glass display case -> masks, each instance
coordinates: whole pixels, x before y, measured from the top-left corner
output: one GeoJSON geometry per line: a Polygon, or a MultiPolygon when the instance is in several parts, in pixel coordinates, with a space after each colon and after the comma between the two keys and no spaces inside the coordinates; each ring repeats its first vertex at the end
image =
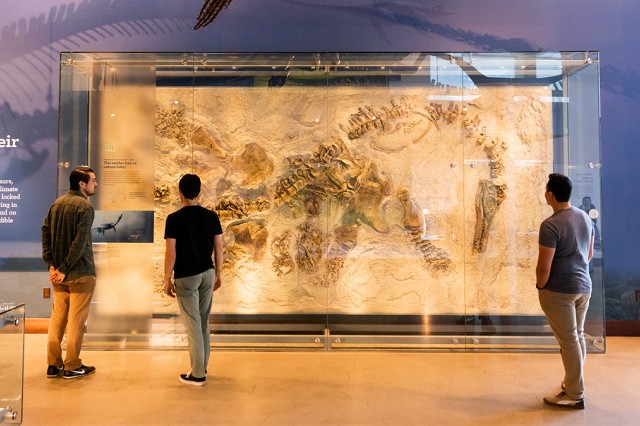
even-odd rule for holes
{"type": "MultiPolygon", "coordinates": [[[[548,173],[563,172],[575,182],[572,203],[585,209],[598,227],[598,242],[602,237],[600,210],[599,56],[597,52],[460,53],[116,53],[96,52],[61,54],[59,191],[66,192],[70,168],[88,164],[96,171],[101,186],[92,200],[96,210],[93,239],[99,275],[85,342],[88,346],[120,348],[184,346],[186,342],[175,300],[162,296],[165,216],[181,207],[176,183],[183,173],[196,173],[204,180],[200,204],[217,212],[224,226],[225,253],[222,287],[215,293],[212,314],[213,345],[221,347],[349,349],[557,350],[557,346],[539,305],[535,283],[539,225],[552,211],[543,198],[548,173]]],[[[590,351],[605,351],[601,244],[591,265],[593,292],[587,328],[590,351]]]]}
{"type": "Polygon", "coordinates": [[[24,359],[24,338],[25,316],[24,305],[5,304],[0,303],[0,381],[1,385],[0,390],[0,423],[13,424],[22,424],[23,399],[24,359]]]}

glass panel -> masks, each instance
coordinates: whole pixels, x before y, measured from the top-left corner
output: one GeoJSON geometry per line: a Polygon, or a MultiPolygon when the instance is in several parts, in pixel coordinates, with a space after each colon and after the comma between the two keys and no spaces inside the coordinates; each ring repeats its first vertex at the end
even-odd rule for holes
{"type": "Polygon", "coordinates": [[[335,112],[334,134],[344,145],[343,156],[354,156],[348,161],[349,191],[336,204],[341,207],[334,223],[331,257],[339,254],[340,270],[330,284],[330,318],[331,348],[377,347],[394,348],[424,348],[455,344],[456,338],[451,336],[457,317],[450,314],[463,310],[461,240],[462,198],[456,194],[461,184],[462,146],[460,142],[460,126],[455,124],[462,116],[461,96],[451,83],[455,82],[460,90],[461,69],[432,55],[416,53],[375,55],[342,54],[338,66],[330,68],[329,109],[335,112]]]}
{"type": "MultiPolygon", "coordinates": [[[[486,248],[475,244],[471,256],[477,256],[477,261],[468,261],[465,276],[468,308],[484,312],[486,316],[472,317],[478,336],[472,338],[470,347],[555,347],[555,343],[537,302],[536,292],[532,285],[537,255],[537,233],[540,222],[551,213],[542,196],[548,173],[556,171],[571,175],[567,170],[574,169],[569,160],[572,145],[564,132],[573,120],[577,133],[588,132],[592,135],[592,142],[599,140],[597,84],[590,90],[585,88],[594,81],[592,73],[590,82],[586,77],[581,83],[582,87],[575,87],[576,96],[569,102],[565,90],[570,84],[576,86],[574,75],[596,60],[587,55],[542,53],[535,55],[469,55],[467,62],[476,64],[472,77],[481,92],[496,92],[489,97],[496,108],[487,128],[483,124],[481,135],[477,140],[487,157],[491,185],[499,184],[499,180],[505,181],[503,202],[493,205],[493,218],[483,223],[488,228],[486,248]],[[498,337],[504,335],[515,335],[521,338],[505,340],[498,337]],[[492,240],[500,245],[492,253],[490,244],[492,240]],[[479,281],[474,278],[474,268],[480,268],[479,281]],[[472,290],[476,282],[483,284],[476,290],[472,290]],[[594,128],[590,130],[584,123],[589,121],[594,128]],[[488,327],[482,328],[484,317],[488,327]],[[482,337],[494,333],[495,337],[482,337]],[[475,291],[479,298],[474,302],[475,291]],[[581,110],[582,115],[573,109],[581,110]]],[[[486,214],[481,203],[493,199],[482,196],[483,189],[479,188],[476,203],[477,214],[486,214]]],[[[465,183],[467,187],[474,173],[465,168],[465,183]]],[[[599,180],[590,178],[593,186],[600,188],[599,180]]],[[[602,322],[603,318],[601,308],[599,314],[593,313],[602,322]]],[[[585,144],[595,146],[598,153],[599,142],[585,144]]],[[[581,153],[584,143],[576,141],[581,153]]],[[[601,306],[601,297],[595,303],[601,306]]],[[[601,336],[592,341],[602,341],[601,336]]]]}
{"type": "MultiPolygon", "coordinates": [[[[188,347],[186,332],[180,316],[177,300],[164,295],[163,287],[165,243],[164,236],[166,216],[182,207],[178,189],[178,181],[184,173],[197,173],[197,160],[194,154],[197,150],[192,142],[197,125],[195,121],[196,114],[195,99],[196,73],[201,65],[193,54],[181,53],[165,53],[155,55],[153,66],[155,73],[155,80],[151,88],[154,92],[155,110],[155,127],[153,136],[154,144],[153,171],[154,202],[153,267],[153,290],[151,300],[153,314],[151,346],[155,348],[168,347],[188,347]]],[[[211,189],[204,185],[201,197],[205,204],[211,202],[211,189]]]]}
{"type": "Polygon", "coordinates": [[[22,424],[24,365],[24,330],[25,318],[24,305],[6,305],[0,303],[0,381],[1,385],[0,390],[0,423],[15,424],[22,424]]]}
{"type": "Polygon", "coordinates": [[[61,128],[73,128],[73,138],[62,137],[61,152],[72,152],[73,161],[60,177],[60,190],[65,187],[70,169],[80,164],[87,164],[95,170],[99,185],[95,195],[91,200],[95,210],[93,236],[97,281],[87,328],[86,345],[90,346],[95,342],[117,348],[134,347],[147,347],[151,324],[153,283],[149,278],[153,276],[153,260],[154,182],[153,166],[154,152],[155,94],[156,76],[155,67],[149,65],[150,56],[138,55],[135,61],[127,61],[117,54],[102,54],[84,55],[78,54],[63,60],[63,90],[68,93],[68,104],[75,109],[86,103],[88,111],[83,113],[61,114],[61,128]],[[87,155],[85,162],[79,157],[87,155]]]}
{"type": "Polygon", "coordinates": [[[604,351],[604,290],[603,279],[602,214],[600,207],[602,203],[601,184],[600,128],[599,90],[598,86],[599,74],[599,58],[595,52],[576,57],[579,66],[566,73],[563,83],[564,93],[562,99],[567,110],[567,126],[568,162],[567,173],[573,183],[571,203],[585,211],[592,218],[595,231],[594,255],[590,265],[590,271],[593,287],[585,328],[585,334],[590,351],[604,351]]]}
{"type": "Polygon", "coordinates": [[[471,82],[459,55],[447,54],[431,55],[431,82],[433,86],[427,97],[429,103],[427,107],[428,119],[434,123],[427,148],[439,154],[434,156],[428,152],[421,164],[417,162],[413,169],[425,171],[425,164],[433,184],[426,193],[433,199],[436,209],[435,214],[425,212],[425,227],[428,231],[422,238],[422,244],[428,246],[428,252],[440,252],[440,263],[446,267],[437,276],[435,290],[441,293],[439,315],[431,321],[437,326],[429,332],[433,335],[442,335],[448,337],[443,343],[455,348],[464,348],[469,316],[465,302],[467,297],[465,280],[466,266],[466,249],[468,238],[465,231],[466,191],[465,158],[466,142],[477,130],[479,123],[477,113],[469,105],[478,95],[468,88],[471,82]]]}
{"type": "Polygon", "coordinates": [[[469,78],[465,85],[466,97],[470,99],[467,106],[476,126],[465,140],[465,227],[467,246],[465,250],[465,299],[467,314],[468,347],[488,349],[499,348],[537,347],[555,344],[555,340],[548,334],[542,337],[545,321],[537,300],[537,291],[534,285],[538,249],[537,238],[539,223],[548,215],[542,189],[552,168],[553,155],[551,89],[549,80],[540,78],[535,54],[466,54],[462,62],[469,78]]]}
{"type": "MultiPolygon", "coordinates": [[[[588,195],[594,207],[600,203],[597,54],[532,52],[491,54],[429,53],[226,54],[198,53],[128,54],[62,54],[60,182],[67,179],[68,169],[87,162],[97,169],[101,185],[94,201],[97,212],[94,237],[99,280],[88,328],[88,342],[109,347],[183,346],[187,344],[175,301],[162,296],[165,216],[180,208],[176,183],[182,174],[193,171],[203,178],[202,204],[217,211],[223,222],[226,258],[222,288],[215,294],[212,315],[214,345],[222,347],[392,348],[519,349],[557,347],[540,309],[534,285],[538,227],[549,212],[542,193],[548,172],[568,172],[576,182],[576,206],[588,195]]],[[[594,289],[588,331],[601,348],[603,316],[601,274],[601,246],[594,260],[594,289]]]]}
{"type": "Polygon", "coordinates": [[[61,74],[59,118],[58,169],[58,196],[66,193],[69,188],[69,173],[76,167],[88,164],[88,116],[90,112],[88,101],[91,90],[90,86],[93,73],[92,60],[76,61],[76,54],[70,53],[61,53],[61,74]]]}
{"type": "MultiPolygon", "coordinates": [[[[225,261],[223,285],[215,294],[212,312],[213,344],[220,346],[254,345],[285,347],[323,347],[327,305],[327,288],[316,276],[324,253],[327,225],[321,183],[314,180],[321,165],[316,157],[322,156],[321,145],[326,143],[326,76],[312,55],[248,55],[240,58],[234,55],[197,54],[193,56],[194,69],[174,70],[162,69],[162,84],[156,89],[156,101],[163,114],[157,123],[156,138],[161,154],[156,159],[156,184],[157,188],[169,188],[167,194],[155,202],[159,225],[155,245],[163,245],[162,234],[165,216],[178,208],[176,181],[186,171],[180,158],[190,158],[190,170],[203,178],[202,204],[219,213],[225,234],[225,261]],[[193,86],[176,84],[181,74],[188,75],[193,71],[193,86]],[[193,96],[188,106],[180,98],[193,96]],[[181,117],[171,123],[169,113],[181,117]],[[171,134],[179,129],[183,136],[171,134]]],[[[181,329],[181,320],[174,317],[177,331],[181,329]]]]}

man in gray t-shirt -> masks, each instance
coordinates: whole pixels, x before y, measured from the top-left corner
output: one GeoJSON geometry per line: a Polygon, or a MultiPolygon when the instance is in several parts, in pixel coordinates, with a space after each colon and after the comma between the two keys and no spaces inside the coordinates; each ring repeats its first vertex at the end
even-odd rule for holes
{"type": "Polygon", "coordinates": [[[549,180],[546,186],[545,197],[547,203],[555,212],[541,224],[539,238],[539,255],[536,270],[536,286],[539,290],[540,303],[560,347],[565,373],[562,385],[562,391],[557,395],[543,398],[546,404],[565,408],[584,409],[584,388],[583,371],[586,354],[586,343],[584,337],[584,324],[591,294],[591,281],[588,264],[593,255],[594,239],[593,223],[586,213],[579,209],[571,206],[569,201],[573,185],[567,176],[555,173],[549,175],[549,180]]]}

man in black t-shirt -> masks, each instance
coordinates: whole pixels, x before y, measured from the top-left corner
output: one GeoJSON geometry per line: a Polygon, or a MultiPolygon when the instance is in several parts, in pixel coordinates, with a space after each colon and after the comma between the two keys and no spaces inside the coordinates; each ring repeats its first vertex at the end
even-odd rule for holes
{"type": "Polygon", "coordinates": [[[191,367],[191,372],[179,375],[179,379],[182,383],[200,386],[204,385],[210,352],[210,334],[209,321],[213,292],[221,286],[221,275],[223,260],[223,247],[222,230],[219,219],[216,213],[200,206],[197,201],[201,186],[200,178],[194,174],[186,174],[179,180],[179,191],[183,207],[167,217],[164,236],[166,244],[164,267],[164,293],[168,296],[177,298],[187,332],[191,367]],[[173,282],[171,278],[173,272],[173,282]]]}

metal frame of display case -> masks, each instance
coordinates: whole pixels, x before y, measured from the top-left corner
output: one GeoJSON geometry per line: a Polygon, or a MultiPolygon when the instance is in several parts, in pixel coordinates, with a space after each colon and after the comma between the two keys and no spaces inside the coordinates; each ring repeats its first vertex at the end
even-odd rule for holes
{"type": "Polygon", "coordinates": [[[0,423],[15,424],[22,424],[23,410],[24,357],[24,343],[25,317],[24,304],[0,304],[0,366],[0,382],[2,386],[0,390],[0,423]]]}

